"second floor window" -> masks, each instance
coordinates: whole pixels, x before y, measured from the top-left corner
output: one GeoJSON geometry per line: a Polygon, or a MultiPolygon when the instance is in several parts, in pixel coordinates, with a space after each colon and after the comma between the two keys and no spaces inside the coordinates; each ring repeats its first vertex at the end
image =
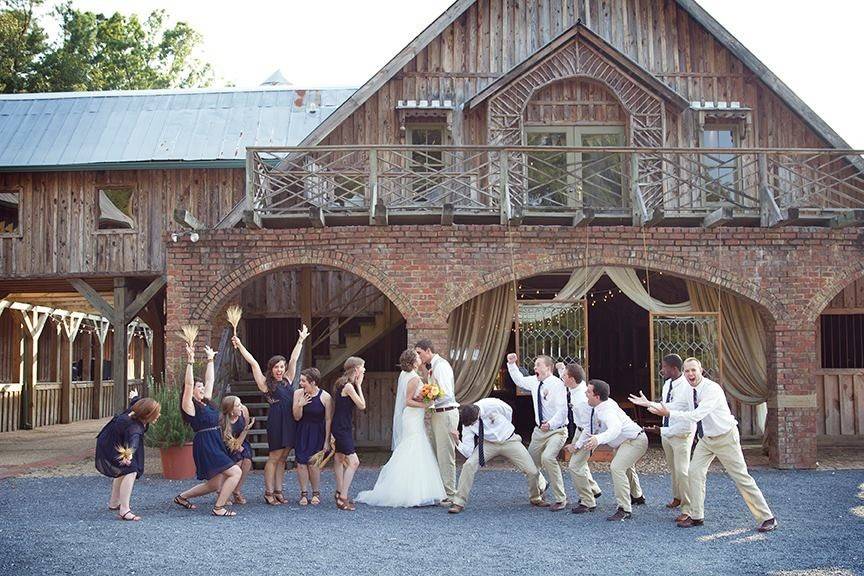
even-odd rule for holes
{"type": "Polygon", "coordinates": [[[102,188],[98,190],[97,225],[97,230],[115,230],[134,229],[135,223],[133,218],[134,202],[134,189],[127,187],[119,187],[115,188],[102,188]]]}
{"type": "MultiPolygon", "coordinates": [[[[738,198],[740,175],[739,156],[733,152],[712,152],[701,154],[700,160],[704,191],[702,200],[707,204],[738,203],[738,198]]],[[[735,126],[707,125],[701,134],[700,143],[701,148],[722,149],[737,149],[738,131],[735,126]]]]}
{"type": "Polygon", "coordinates": [[[431,201],[436,194],[437,189],[443,180],[440,173],[443,169],[445,164],[444,151],[431,148],[444,144],[446,129],[445,125],[431,124],[408,125],[406,142],[411,145],[424,147],[410,152],[410,171],[415,174],[411,184],[411,189],[414,195],[414,200],[423,202],[431,201]]]}

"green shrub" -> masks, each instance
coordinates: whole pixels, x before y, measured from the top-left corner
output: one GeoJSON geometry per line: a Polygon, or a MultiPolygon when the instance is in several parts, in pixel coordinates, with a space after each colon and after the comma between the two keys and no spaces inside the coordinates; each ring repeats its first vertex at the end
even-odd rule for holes
{"type": "Polygon", "coordinates": [[[161,404],[161,413],[158,421],[150,425],[145,437],[145,445],[149,447],[165,448],[181,446],[192,441],[194,434],[190,426],[183,421],[181,410],[181,401],[182,387],[169,384],[159,384],[155,385],[151,383],[150,388],[150,396],[161,404]]]}

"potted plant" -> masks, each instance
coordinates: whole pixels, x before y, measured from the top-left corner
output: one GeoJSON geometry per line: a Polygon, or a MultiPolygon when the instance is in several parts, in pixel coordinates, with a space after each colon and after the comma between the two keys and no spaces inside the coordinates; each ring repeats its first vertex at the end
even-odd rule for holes
{"type": "Polygon", "coordinates": [[[161,404],[161,415],[157,422],[151,424],[145,436],[145,445],[149,447],[155,447],[160,449],[163,477],[172,480],[182,480],[194,478],[196,474],[192,449],[193,430],[183,421],[181,410],[181,387],[162,384],[150,387],[151,397],[161,404]]]}

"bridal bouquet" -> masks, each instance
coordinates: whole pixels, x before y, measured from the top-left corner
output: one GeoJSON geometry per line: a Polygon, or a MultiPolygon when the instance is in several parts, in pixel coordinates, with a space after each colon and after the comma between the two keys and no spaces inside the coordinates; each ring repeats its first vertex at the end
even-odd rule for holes
{"type": "Polygon", "coordinates": [[[133,448],[124,446],[117,445],[115,448],[116,452],[118,453],[117,460],[121,462],[126,461],[131,461],[134,455],[135,450],[133,448]]]}
{"type": "Polygon", "coordinates": [[[444,396],[444,391],[433,381],[431,380],[420,388],[420,396],[423,402],[430,405],[440,398],[444,396]]]}

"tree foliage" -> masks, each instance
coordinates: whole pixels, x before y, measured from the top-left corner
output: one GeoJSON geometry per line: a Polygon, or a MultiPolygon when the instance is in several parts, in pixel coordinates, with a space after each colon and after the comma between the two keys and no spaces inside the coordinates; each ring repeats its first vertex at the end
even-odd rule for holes
{"type": "Polygon", "coordinates": [[[44,0],[0,0],[0,91],[5,93],[47,91],[68,91],[186,87],[207,86],[212,80],[212,68],[195,57],[194,52],[202,37],[186,23],[180,22],[169,28],[164,10],[153,11],[143,22],[136,16],[117,13],[110,15],[78,10],[69,2],[60,5],[47,16],[38,17],[38,9],[44,0]],[[58,37],[52,42],[45,29],[52,25],[59,29],[58,37]],[[56,22],[43,22],[52,17],[56,22]]]}

